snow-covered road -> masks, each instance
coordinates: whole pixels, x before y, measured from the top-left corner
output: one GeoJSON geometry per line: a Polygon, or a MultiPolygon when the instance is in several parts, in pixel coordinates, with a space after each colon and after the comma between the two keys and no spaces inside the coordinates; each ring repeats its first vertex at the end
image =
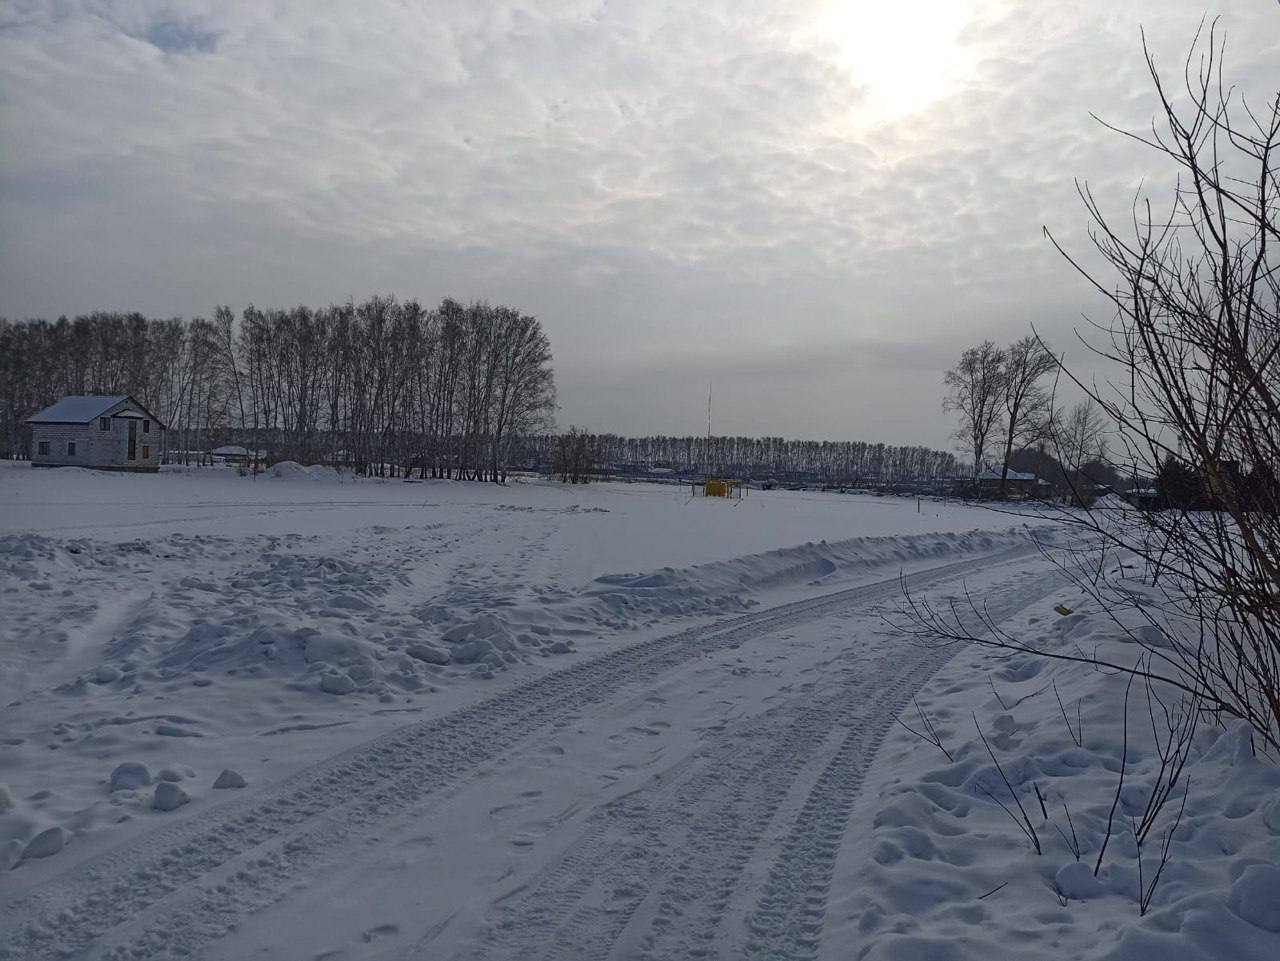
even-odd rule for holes
{"type": "MultiPolygon", "coordinates": [[[[407,724],[299,772],[273,787],[135,835],[114,849],[60,865],[56,874],[0,905],[0,930],[11,932],[3,949],[13,959],[74,957],[485,958],[809,957],[823,948],[823,928],[832,868],[868,767],[899,709],[949,655],[888,640],[878,614],[903,588],[897,573],[883,571],[878,579],[631,643],[506,686],[499,694],[436,717],[407,724]]],[[[1058,585],[1058,575],[1026,546],[912,570],[904,580],[913,587],[979,582],[997,616],[1009,616],[1058,585]]]]}

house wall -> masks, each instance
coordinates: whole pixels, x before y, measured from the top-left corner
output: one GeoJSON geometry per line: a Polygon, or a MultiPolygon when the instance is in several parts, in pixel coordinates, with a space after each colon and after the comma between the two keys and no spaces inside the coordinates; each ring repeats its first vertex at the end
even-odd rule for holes
{"type": "Polygon", "coordinates": [[[111,423],[111,431],[98,431],[96,420],[91,429],[99,433],[99,448],[105,458],[99,466],[139,469],[157,469],[159,464],[162,445],[162,433],[156,421],[150,419],[150,433],[142,433],[143,421],[137,419],[136,457],[131,462],[127,456],[129,419],[112,416],[119,411],[134,408],[135,405],[126,401],[110,409],[111,423]],[[149,456],[144,457],[144,447],[149,448],[149,456]]]}
{"type": "Polygon", "coordinates": [[[128,460],[128,439],[129,419],[112,416],[119,411],[135,407],[127,401],[110,408],[104,416],[110,417],[111,430],[101,431],[97,417],[92,423],[83,425],[32,424],[32,466],[73,466],[141,470],[158,470],[163,442],[163,432],[155,420],[150,420],[150,431],[144,434],[141,420],[137,420],[136,458],[128,460]],[[43,456],[39,454],[40,441],[49,441],[51,453],[43,456]],[[76,442],[76,453],[73,457],[67,454],[67,441],[76,442]]]}
{"type": "Polygon", "coordinates": [[[92,466],[95,460],[95,440],[83,425],[32,425],[32,466],[92,466]],[[72,456],[67,454],[67,442],[76,442],[76,454],[72,456]],[[41,442],[49,442],[49,454],[45,455],[40,454],[41,442]]]}

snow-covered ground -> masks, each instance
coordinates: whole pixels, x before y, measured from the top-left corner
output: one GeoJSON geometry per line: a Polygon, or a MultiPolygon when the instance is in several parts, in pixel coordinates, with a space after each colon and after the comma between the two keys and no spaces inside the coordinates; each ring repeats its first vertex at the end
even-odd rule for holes
{"type": "MultiPolygon", "coordinates": [[[[1123,961],[1207,961],[1280,958],[1280,763],[1264,754],[1243,722],[1213,723],[1202,718],[1186,751],[1186,762],[1138,851],[1135,841],[1153,793],[1161,793],[1179,738],[1169,732],[1186,721],[1176,689],[1135,680],[1129,691],[1128,725],[1123,724],[1127,676],[1090,666],[972,645],[962,650],[929,680],[900,718],[921,734],[926,716],[951,757],[901,726],[894,727],[869,776],[874,791],[849,822],[833,885],[841,894],[828,910],[826,938],[857,949],[827,956],[875,959],[1000,959],[1084,958],[1123,961]],[[1015,823],[1023,816],[1001,776],[1001,769],[1027,813],[1028,836],[1015,823]],[[1162,847],[1168,838],[1168,862],[1161,869],[1162,847]]],[[[1009,636],[1042,650],[1070,654],[1085,651],[1113,664],[1135,664],[1142,653],[1136,639],[1159,644],[1151,626],[1129,611],[1112,618],[1078,588],[1054,592],[1061,606],[1028,605],[1002,626],[1009,636]]],[[[1132,581],[1127,588],[1154,603],[1157,596],[1132,581]]]]}
{"type": "Polygon", "coordinates": [[[0,705],[0,855],[0,957],[440,958],[933,957],[1161,957],[1275,956],[1274,879],[1280,821],[1273,766],[1242,751],[1240,731],[1202,731],[1191,775],[1237,786],[1234,798],[1193,788],[1171,862],[1147,915],[1139,919],[1122,838],[1096,886],[1075,875],[1050,824],[1039,858],[979,787],[994,769],[968,720],[973,711],[1020,790],[1035,781],[1056,805],[1067,799],[1086,847],[1115,768],[1114,678],[1054,668],[1063,699],[1084,701],[1085,747],[1070,745],[1041,666],[907,643],[888,623],[902,590],[980,593],[1000,619],[1071,642],[1104,629],[1088,611],[1062,618],[1053,605],[1078,602],[1026,535],[1051,529],[1036,518],[908,499],[758,491],[739,503],[701,499],[673,486],[375,482],[285,465],[256,481],[222,468],[121,475],[0,463],[0,705]],[[952,747],[955,761],[893,726],[916,697],[952,747]]]}

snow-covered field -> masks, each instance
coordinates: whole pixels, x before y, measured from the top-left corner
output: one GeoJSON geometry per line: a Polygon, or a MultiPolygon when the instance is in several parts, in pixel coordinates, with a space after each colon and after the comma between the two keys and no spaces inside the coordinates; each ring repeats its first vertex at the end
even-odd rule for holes
{"type": "MultiPolygon", "coordinates": [[[[718,958],[1267,957],[1280,956],[1280,776],[1237,729],[1202,729],[1185,816],[1150,911],[1138,917],[1133,850],[1118,833],[1099,879],[1084,878],[1054,828],[1057,806],[1067,800],[1082,847],[1095,849],[1118,769],[1116,680],[1083,669],[907,643],[889,623],[903,586],[942,597],[968,587],[1010,626],[1068,643],[1121,643],[1026,537],[1052,531],[1035,518],[906,499],[758,491],[739,503],[690,498],[676,486],[365,482],[286,464],[256,481],[219,468],[134,476],[0,464],[0,705],[0,958],[718,958]],[[1036,784],[1053,804],[1039,857],[983,788],[998,784],[971,713],[1021,792],[1036,784]],[[914,715],[917,694],[955,760],[893,725],[914,715]],[[1070,741],[1049,681],[1068,703],[1082,703],[1083,747],[1070,741]]],[[[1131,732],[1130,777],[1140,791],[1151,751],[1131,732]]]]}

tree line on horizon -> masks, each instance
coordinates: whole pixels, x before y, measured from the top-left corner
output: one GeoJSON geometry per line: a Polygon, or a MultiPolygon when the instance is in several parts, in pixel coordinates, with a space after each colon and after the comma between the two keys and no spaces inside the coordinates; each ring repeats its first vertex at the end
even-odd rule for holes
{"type": "Polygon", "coordinates": [[[263,310],[250,305],[237,318],[228,307],[217,307],[211,319],[151,319],[137,313],[98,312],[70,319],[0,322],[0,447],[10,456],[29,456],[30,433],[23,420],[67,394],[131,394],[166,423],[166,461],[186,461],[221,442],[268,450],[272,459],[345,464],[365,474],[502,480],[521,438],[550,428],[556,399],[550,343],[538,320],[510,307],[446,300],[431,310],[412,300],[376,296],[359,303],[263,310]]]}
{"type": "Polygon", "coordinates": [[[961,468],[953,454],[920,446],[906,446],[858,441],[824,441],[748,436],[664,436],[628,437],[610,433],[595,434],[573,427],[565,434],[528,438],[530,456],[566,479],[585,479],[589,474],[619,469],[668,470],[680,474],[720,474],[743,479],[811,482],[834,486],[856,487],[866,484],[937,486],[943,481],[955,477],[961,468]]]}
{"type": "Polygon", "coordinates": [[[572,450],[580,475],[619,465],[857,486],[862,483],[935,485],[960,471],[954,455],[925,447],[864,442],[796,440],[777,437],[627,436],[554,431],[555,390],[549,342],[538,321],[511,308],[445,299],[436,309],[386,296],[366,300],[317,308],[215,310],[211,318],[157,319],[137,313],[99,312],[55,320],[0,321],[0,451],[7,457],[29,457],[30,433],[24,418],[71,394],[131,394],[167,424],[165,462],[197,463],[202,453],[226,443],[267,452],[267,459],[340,464],[371,475],[502,480],[511,466],[540,467],[561,463],[572,450]]]}

